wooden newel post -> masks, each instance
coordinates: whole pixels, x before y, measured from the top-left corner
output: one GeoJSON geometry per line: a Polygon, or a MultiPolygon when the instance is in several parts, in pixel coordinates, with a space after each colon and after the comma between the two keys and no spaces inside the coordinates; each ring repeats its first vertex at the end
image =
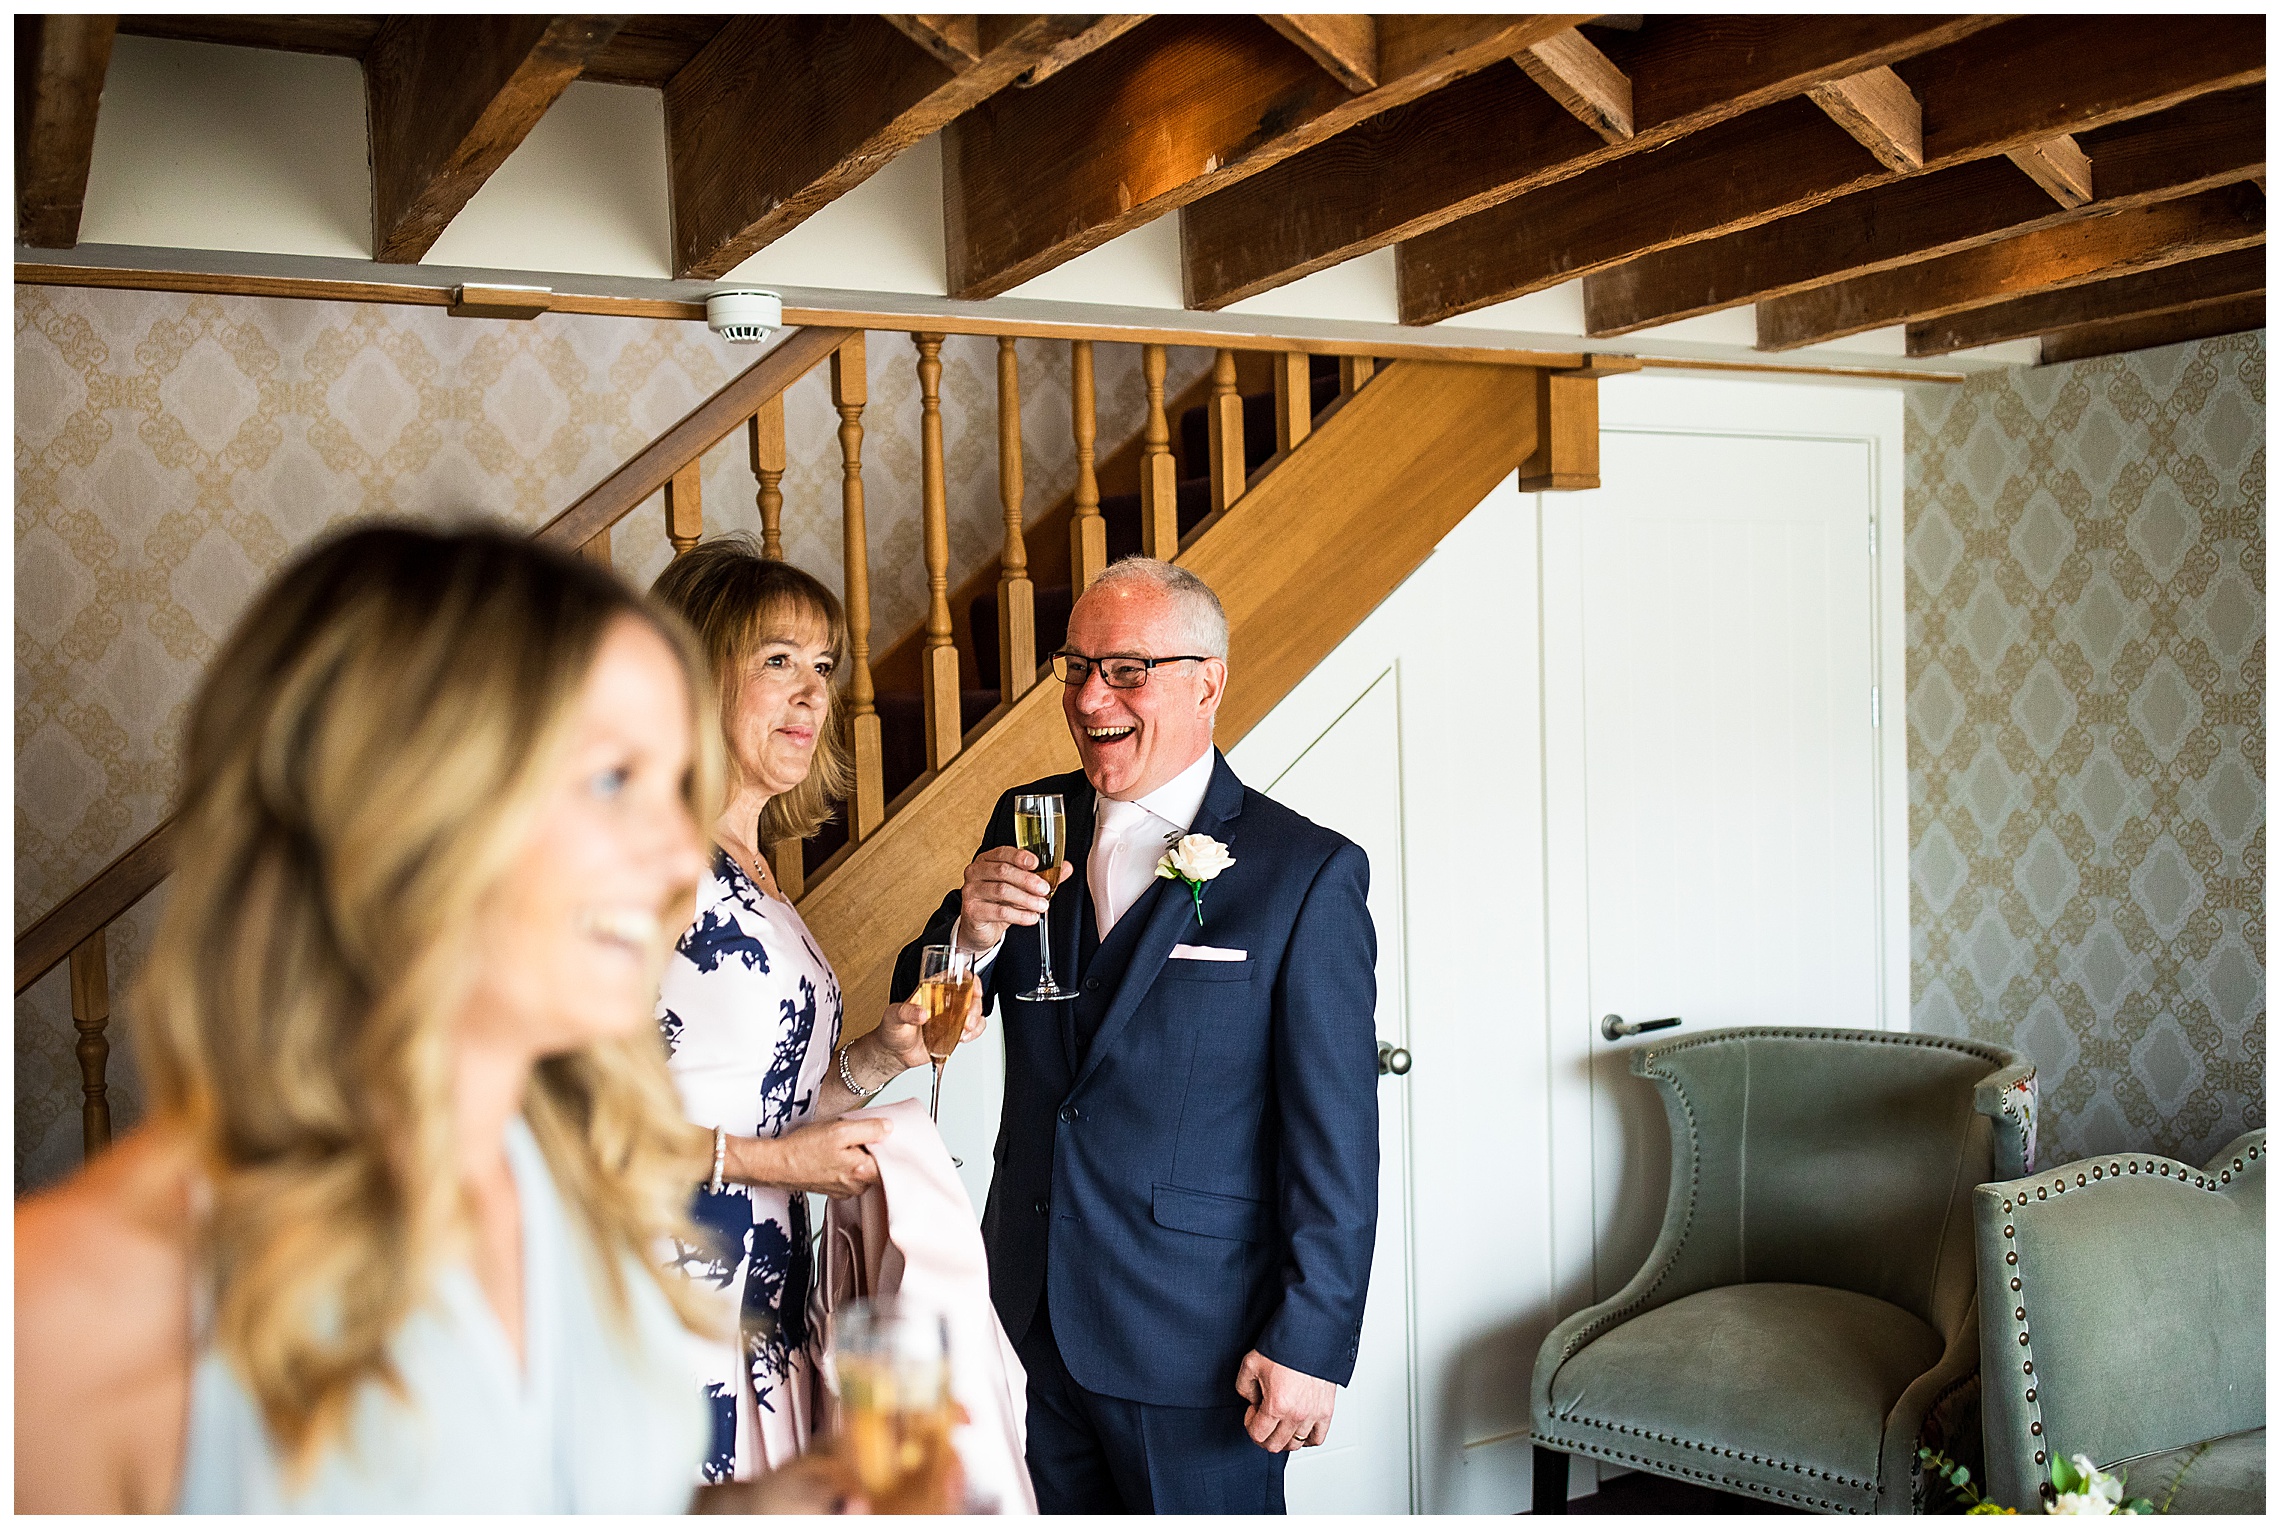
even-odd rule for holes
{"type": "Polygon", "coordinates": [[[1014,339],[1007,335],[998,341],[998,430],[1000,491],[1004,517],[1004,538],[998,589],[999,683],[1001,698],[1010,704],[1036,681],[1036,638],[1033,584],[1027,570],[1024,511],[1024,489],[1018,365],[1014,339]]]}
{"type": "Polygon", "coordinates": [[[862,416],[867,400],[865,337],[859,332],[844,342],[831,358],[832,399],[841,421],[838,432],[843,461],[843,535],[845,610],[851,640],[847,697],[850,707],[850,732],[856,780],[849,822],[850,840],[860,843],[878,828],[885,818],[881,724],[877,714],[871,669],[867,536],[861,454],[863,435],[862,416]]]}
{"type": "Polygon", "coordinates": [[[1170,453],[1170,433],[1165,411],[1166,352],[1164,346],[1152,344],[1143,347],[1143,373],[1148,398],[1141,469],[1141,524],[1143,553],[1152,558],[1175,560],[1179,551],[1176,468],[1170,453]]]}
{"type": "Polygon", "coordinates": [[[83,1152],[89,1159],[108,1145],[112,1137],[106,1073],[109,1045],[106,1032],[110,1011],[105,930],[99,928],[71,951],[69,958],[70,997],[74,1023],[80,1035],[75,1047],[83,1078],[83,1152]]]}
{"type": "Polygon", "coordinates": [[[1076,455],[1076,481],[1071,531],[1072,588],[1080,595],[1105,567],[1105,524],[1099,510],[1100,499],[1095,460],[1097,425],[1093,350],[1091,340],[1072,341],[1072,424],[1076,455]]]}
{"type": "Polygon", "coordinates": [[[757,507],[762,530],[762,551],[766,558],[782,560],[781,513],[783,499],[780,484],[788,465],[783,399],[779,393],[760,408],[747,424],[751,464],[757,483],[757,507]]]}
{"type": "Polygon", "coordinates": [[[1519,469],[1519,486],[1523,492],[1583,490],[1600,487],[1598,381],[1609,370],[1589,365],[1571,372],[1538,371],[1537,378],[1537,446],[1519,469]]]}
{"type": "Polygon", "coordinates": [[[1210,465],[1211,501],[1213,511],[1222,511],[1242,496],[1247,485],[1246,450],[1242,399],[1239,394],[1235,354],[1231,349],[1220,349],[1215,356],[1208,417],[1210,465]]]}
{"type": "Polygon", "coordinates": [[[1275,408],[1278,453],[1287,453],[1301,443],[1311,431],[1312,416],[1310,359],[1305,353],[1283,352],[1274,356],[1275,408]]]}
{"type": "Polygon", "coordinates": [[[703,531],[701,460],[690,462],[676,472],[666,485],[665,500],[667,536],[676,558],[694,548],[701,539],[703,531]]]}
{"type": "Polygon", "coordinates": [[[922,667],[926,753],[929,770],[939,770],[957,755],[962,745],[961,685],[948,598],[949,546],[940,395],[942,334],[917,334],[912,337],[919,353],[917,366],[922,398],[922,511],[924,556],[929,588],[922,667]]]}

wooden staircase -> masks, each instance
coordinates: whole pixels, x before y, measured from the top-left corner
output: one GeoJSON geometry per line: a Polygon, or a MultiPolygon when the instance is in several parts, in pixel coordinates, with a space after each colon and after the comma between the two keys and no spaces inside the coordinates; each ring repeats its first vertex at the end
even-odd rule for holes
{"type": "MultiPolygon", "coordinates": [[[[1148,411],[1132,441],[1097,463],[1091,335],[1070,334],[1077,483],[1068,503],[1031,522],[1024,511],[1018,372],[1011,329],[972,325],[999,339],[998,437],[1005,538],[998,568],[952,596],[939,386],[941,333],[912,334],[921,386],[922,523],[929,590],[924,625],[883,654],[874,685],[862,416],[867,405],[864,330],[810,327],[795,331],[536,533],[606,561],[612,526],[663,490],[668,537],[679,552],[702,538],[702,457],[743,426],[756,473],[763,546],[780,553],[785,389],[818,365],[829,364],[842,458],[843,572],[851,642],[844,699],[858,782],[839,819],[812,841],[767,846],[780,879],[840,971],[851,1034],[877,1022],[895,954],[960,875],[998,793],[1015,783],[1077,765],[1045,658],[1062,643],[1073,598],[1112,559],[1134,552],[1176,558],[1219,592],[1231,624],[1231,674],[1218,741],[1230,747],[1350,632],[1506,474],[1519,470],[1522,488],[1565,489],[1597,485],[1597,377],[1636,364],[1567,354],[1446,360],[1420,345],[1393,357],[1307,353],[1327,346],[1249,336],[1185,336],[1217,349],[1210,375],[1175,401],[1164,397],[1167,334],[1097,333],[1141,342],[1148,411]]],[[[171,869],[171,818],[17,937],[17,993],[67,959],[84,1090],[84,1141],[91,1154],[109,1139],[107,928],[171,869]]]]}

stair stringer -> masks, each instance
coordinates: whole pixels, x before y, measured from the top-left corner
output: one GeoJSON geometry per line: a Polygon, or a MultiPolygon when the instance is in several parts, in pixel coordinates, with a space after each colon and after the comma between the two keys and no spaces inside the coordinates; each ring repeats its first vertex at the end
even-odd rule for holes
{"type": "MultiPolygon", "coordinates": [[[[1226,607],[1231,629],[1230,683],[1216,729],[1220,747],[1231,747],[1405,579],[1487,494],[1536,450],[1542,374],[1535,368],[1406,360],[1390,363],[1325,417],[1305,440],[1271,465],[1242,498],[1198,527],[1178,560],[1212,585],[1226,607]]],[[[1000,793],[1024,781],[1077,768],[1078,756],[1063,719],[1059,685],[1039,683],[1018,699],[866,841],[843,854],[799,903],[800,913],[840,975],[850,1038],[875,1027],[886,1005],[894,958],[960,878],[1000,793]]]]}

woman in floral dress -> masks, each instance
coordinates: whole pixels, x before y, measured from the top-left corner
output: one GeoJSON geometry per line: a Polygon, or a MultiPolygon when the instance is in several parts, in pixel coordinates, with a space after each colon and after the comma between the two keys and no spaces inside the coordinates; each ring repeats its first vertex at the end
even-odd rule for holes
{"type": "Polygon", "coordinates": [[[657,1007],[672,1073],[689,1119],[714,1133],[716,1173],[696,1193],[692,1209],[701,1244],[677,1246],[675,1264],[700,1286],[720,1293],[722,1340],[696,1340],[698,1378],[712,1407],[712,1444],[702,1471],[705,1481],[747,1480],[800,1454],[807,1442],[810,1365],[806,1313],[812,1258],[805,1194],[853,1195],[878,1177],[865,1145],[887,1132],[883,1120],[836,1120],[927,1056],[915,1005],[893,1005],[879,1026],[841,1048],[842,995],[830,963],[779,888],[759,846],[812,834],[846,792],[851,769],[834,712],[832,679],[847,639],[842,609],[826,587],[791,565],[762,557],[746,538],[729,536],[680,555],[659,579],[652,594],[690,623],[711,659],[729,765],[728,804],[713,829],[715,849],[691,925],[668,962],[657,1007]]]}

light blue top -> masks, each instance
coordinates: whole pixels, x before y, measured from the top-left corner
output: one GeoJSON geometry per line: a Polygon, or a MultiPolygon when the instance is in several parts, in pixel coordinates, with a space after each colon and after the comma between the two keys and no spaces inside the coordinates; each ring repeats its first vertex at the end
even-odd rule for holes
{"type": "Polygon", "coordinates": [[[688,1378],[688,1334],[650,1277],[627,1259],[624,1278],[631,1309],[631,1345],[598,1290],[534,1137],[519,1115],[509,1125],[507,1149],[522,1211],[526,1369],[468,1267],[456,1262],[440,1272],[434,1297],[408,1320],[391,1345],[410,1405],[373,1383],[359,1392],[345,1435],[326,1450],[304,1488],[290,1491],[255,1405],[225,1360],[208,1348],[198,1359],[193,1378],[180,1512],[681,1512],[687,1507],[707,1436],[707,1414],[688,1378]]]}

